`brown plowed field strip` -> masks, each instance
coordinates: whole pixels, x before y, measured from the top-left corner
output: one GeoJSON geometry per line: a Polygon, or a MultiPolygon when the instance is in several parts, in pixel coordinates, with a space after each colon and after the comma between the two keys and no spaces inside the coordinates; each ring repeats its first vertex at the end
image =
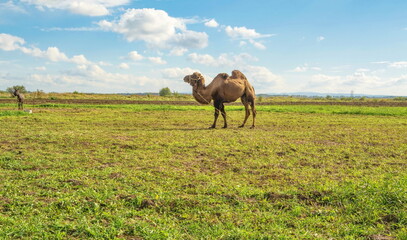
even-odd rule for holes
{"type": "MultiPolygon", "coordinates": [[[[111,100],[89,99],[26,99],[25,104],[35,105],[44,104],[98,104],[102,105],[123,104],[146,104],[169,105],[201,105],[194,101],[151,101],[129,100],[111,100]]],[[[401,107],[407,107],[407,101],[402,101],[397,102],[395,101],[381,101],[373,102],[375,101],[357,102],[331,101],[327,101],[315,102],[311,101],[289,102],[283,102],[261,102],[256,105],[333,105],[356,106],[369,106],[374,107],[378,106],[401,107]]],[[[0,103],[16,103],[15,99],[9,98],[11,99],[0,99],[0,103]]],[[[238,101],[230,105],[240,105],[242,104],[238,101]]]]}

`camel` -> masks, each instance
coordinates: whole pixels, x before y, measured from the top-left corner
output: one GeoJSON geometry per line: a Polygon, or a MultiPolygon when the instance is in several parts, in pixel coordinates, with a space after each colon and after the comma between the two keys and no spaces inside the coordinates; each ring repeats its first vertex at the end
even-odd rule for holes
{"type": "Polygon", "coordinates": [[[220,111],[221,112],[224,120],[224,124],[223,128],[228,128],[224,103],[234,102],[239,98],[240,98],[245,108],[245,117],[243,123],[238,127],[243,128],[250,114],[249,105],[250,105],[253,117],[253,122],[251,128],[255,127],[256,110],[255,107],[255,91],[243,73],[238,70],[234,70],[231,77],[226,73],[221,73],[216,76],[208,86],[205,86],[205,80],[202,74],[195,72],[191,75],[184,76],[184,82],[191,84],[193,91],[193,95],[196,101],[202,104],[208,104],[214,99],[214,109],[215,107],[214,122],[210,128],[215,128],[220,111]]]}
{"type": "Polygon", "coordinates": [[[18,89],[14,89],[13,96],[17,97],[18,104],[18,108],[19,110],[23,110],[24,95],[21,93],[20,93],[18,89]]]}

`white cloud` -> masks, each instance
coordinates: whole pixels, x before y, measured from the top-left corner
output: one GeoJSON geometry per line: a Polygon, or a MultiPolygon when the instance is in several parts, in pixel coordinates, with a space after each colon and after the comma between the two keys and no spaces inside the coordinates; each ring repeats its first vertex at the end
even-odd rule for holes
{"type": "Polygon", "coordinates": [[[83,55],[75,55],[77,56],[73,56],[70,60],[72,62],[76,64],[91,64],[91,62],[87,60],[85,56],[83,55]]]}
{"type": "Polygon", "coordinates": [[[148,60],[153,63],[156,64],[163,65],[167,63],[167,62],[160,57],[148,57],[148,60]]]}
{"type": "Polygon", "coordinates": [[[216,59],[211,56],[212,55],[206,54],[202,54],[192,53],[188,55],[188,60],[192,61],[194,63],[211,66],[217,65],[216,59]]]}
{"type": "Polygon", "coordinates": [[[19,50],[28,55],[30,55],[36,57],[45,58],[53,62],[72,62],[83,61],[84,59],[83,55],[81,56],[75,56],[74,58],[70,59],[62,52],[56,47],[48,47],[48,49],[44,51],[34,47],[30,48],[24,47],[20,47],[19,50]]]}
{"type": "Polygon", "coordinates": [[[22,38],[7,34],[2,33],[1,35],[0,33],[0,49],[7,51],[13,51],[21,48],[21,45],[25,44],[25,42],[22,38]]]}
{"type": "Polygon", "coordinates": [[[68,10],[76,14],[94,16],[101,16],[109,14],[109,13],[108,9],[104,5],[96,3],[81,1],[83,2],[72,1],[68,6],[68,10]]]}
{"type": "Polygon", "coordinates": [[[291,71],[294,72],[298,72],[296,73],[305,72],[308,70],[308,67],[304,66],[297,66],[296,68],[291,71]]]}
{"type": "Polygon", "coordinates": [[[365,74],[367,73],[363,71],[359,72],[357,71],[351,75],[347,75],[344,80],[343,83],[344,85],[353,86],[364,86],[368,87],[375,86],[379,86],[383,84],[383,80],[379,77],[374,75],[369,74],[365,74]]]}
{"type": "Polygon", "coordinates": [[[78,0],[74,1],[70,0],[57,0],[59,1],[51,0],[20,0],[23,2],[34,5],[40,10],[45,10],[46,8],[51,9],[66,10],[71,12],[71,13],[90,16],[102,16],[110,14],[109,8],[115,7],[122,6],[129,3],[129,0],[78,0]]]}
{"type": "Polygon", "coordinates": [[[233,39],[237,39],[235,40],[241,39],[240,43],[239,41],[239,46],[244,47],[247,43],[248,42],[242,40],[246,40],[250,43],[256,48],[262,50],[266,49],[266,46],[262,43],[258,41],[257,41],[253,39],[265,38],[275,36],[272,34],[262,34],[258,33],[255,29],[249,29],[245,27],[236,27],[226,26],[225,29],[226,34],[233,39]]]}
{"type": "Polygon", "coordinates": [[[389,86],[389,81],[378,76],[372,74],[368,74],[364,71],[357,71],[352,74],[344,75],[331,75],[321,74],[313,75],[305,87],[313,91],[324,92],[334,92],[332,93],[341,92],[349,92],[353,90],[356,92],[361,93],[368,91],[374,90],[380,88],[385,88],[389,86]]]}
{"type": "Polygon", "coordinates": [[[162,75],[164,78],[177,79],[181,79],[186,76],[186,75],[191,74],[194,72],[200,72],[200,71],[196,69],[186,68],[180,68],[176,67],[178,68],[168,68],[164,69],[161,71],[162,75]]]}
{"type": "Polygon", "coordinates": [[[271,72],[268,68],[261,66],[243,65],[245,66],[241,66],[241,70],[246,76],[251,83],[261,91],[259,92],[265,92],[262,89],[278,85],[282,83],[282,77],[279,76],[271,72]]]}
{"type": "Polygon", "coordinates": [[[373,64],[388,64],[391,62],[387,61],[379,61],[375,62],[370,62],[373,64]]]}
{"type": "Polygon", "coordinates": [[[91,64],[91,62],[83,55],[76,55],[71,58],[68,58],[65,53],[61,52],[57,47],[49,47],[44,51],[34,47],[30,48],[25,47],[21,47],[19,50],[28,55],[34,56],[35,57],[44,58],[49,60],[53,62],[68,62],[78,64],[91,64]]]}
{"type": "Polygon", "coordinates": [[[112,64],[107,62],[101,61],[100,60],[97,64],[101,66],[112,66],[112,64]]]}
{"type": "Polygon", "coordinates": [[[84,88],[89,90],[86,91],[92,91],[90,89],[96,89],[100,92],[139,92],[141,87],[146,87],[146,91],[153,91],[158,89],[161,84],[160,79],[156,79],[143,76],[135,76],[131,74],[122,74],[106,72],[103,68],[95,64],[91,64],[89,65],[78,65],[75,70],[68,71],[62,74],[57,74],[53,75],[49,74],[32,74],[31,79],[39,83],[44,83],[66,89],[72,88],[70,89],[84,88]]]}
{"type": "Polygon", "coordinates": [[[186,27],[182,19],[170,17],[165,11],[152,9],[129,9],[120,17],[119,21],[109,22],[105,20],[99,23],[100,26],[106,29],[123,34],[129,42],[141,40],[154,44],[157,44],[163,41],[167,41],[169,39],[175,34],[177,29],[186,30],[186,27]]]}
{"type": "Polygon", "coordinates": [[[262,50],[266,49],[266,47],[261,43],[257,41],[250,39],[249,42],[256,48],[262,50]]]}
{"type": "Polygon", "coordinates": [[[321,71],[321,68],[317,67],[311,67],[307,64],[303,64],[303,65],[298,66],[289,72],[292,72],[301,73],[306,72],[311,70],[316,71],[321,71]]]}
{"type": "Polygon", "coordinates": [[[42,50],[38,48],[34,47],[24,47],[25,42],[24,39],[12,35],[6,34],[0,34],[0,49],[7,51],[13,51],[18,50],[28,55],[36,57],[43,58],[47,59],[53,62],[69,62],[77,64],[91,64],[91,62],[87,60],[84,55],[78,55],[71,57],[73,58],[68,58],[65,53],[61,52],[57,47],[48,47],[47,50],[42,50]]]}
{"type": "MultiPolygon", "coordinates": [[[[68,61],[68,57],[56,47],[50,47],[43,53],[44,55],[44,57],[54,62],[64,61],[68,61]]],[[[76,59],[75,60],[76,62],[76,59]]]]}
{"type": "Polygon", "coordinates": [[[208,27],[215,28],[219,26],[219,25],[215,19],[212,19],[207,21],[203,24],[208,27]]]}
{"type": "Polygon", "coordinates": [[[326,39],[325,38],[324,36],[319,36],[318,38],[317,36],[317,40],[316,38],[317,42],[320,42],[326,39]]]}
{"type": "Polygon", "coordinates": [[[36,67],[35,70],[40,71],[46,71],[46,67],[42,66],[40,67],[36,67]]]}
{"type": "Polygon", "coordinates": [[[319,89],[323,88],[322,92],[328,92],[333,90],[333,86],[337,83],[341,81],[341,77],[339,76],[333,76],[322,74],[315,74],[317,75],[313,75],[307,84],[307,88],[315,89],[319,89]]]}
{"type": "Polygon", "coordinates": [[[234,39],[253,39],[269,37],[274,36],[271,34],[261,34],[255,31],[257,30],[253,29],[249,29],[245,27],[235,27],[227,26],[225,29],[226,34],[230,37],[234,39]]]}
{"type": "Polygon", "coordinates": [[[128,53],[128,57],[127,58],[132,60],[135,61],[140,61],[145,59],[152,63],[162,65],[167,64],[167,62],[160,57],[147,57],[143,56],[136,51],[133,51],[128,53]]]}
{"type": "Polygon", "coordinates": [[[188,49],[181,47],[177,47],[175,48],[174,48],[171,50],[169,55],[174,56],[183,56],[188,50],[188,49]]]}
{"type": "Polygon", "coordinates": [[[358,72],[369,72],[372,70],[365,68],[359,68],[355,71],[358,72]]]}
{"type": "Polygon", "coordinates": [[[188,30],[186,26],[188,20],[180,18],[176,18],[169,16],[164,10],[148,9],[129,9],[117,20],[112,21],[102,20],[98,24],[101,28],[107,31],[111,31],[122,34],[128,42],[139,41],[145,41],[149,47],[164,49],[182,48],[186,49],[195,48],[203,48],[207,46],[208,40],[208,35],[203,32],[197,32],[188,30]]]}
{"type": "Polygon", "coordinates": [[[196,49],[203,48],[207,47],[208,43],[208,36],[207,34],[203,32],[199,32],[191,31],[187,30],[179,33],[177,33],[170,39],[166,42],[161,45],[161,48],[165,48],[169,49],[173,48],[196,49]]]}
{"type": "Polygon", "coordinates": [[[45,32],[60,31],[64,31],[79,32],[100,31],[100,28],[98,27],[72,27],[66,28],[56,27],[52,27],[50,28],[41,28],[40,30],[45,32]]]}
{"type": "Polygon", "coordinates": [[[387,65],[392,68],[407,68],[407,61],[400,61],[396,62],[392,62],[388,64],[390,65],[387,65]]]}
{"type": "MultiPolygon", "coordinates": [[[[390,85],[400,86],[404,86],[406,89],[407,83],[407,75],[402,75],[402,76],[394,78],[393,78],[390,80],[393,84],[390,85]]],[[[407,92],[407,89],[406,90],[407,92]]],[[[405,93],[404,94],[405,96],[405,93]]]]}
{"type": "Polygon", "coordinates": [[[212,56],[208,54],[202,54],[192,53],[188,55],[188,60],[192,61],[191,62],[204,65],[217,67],[222,66],[230,66],[232,67],[237,65],[241,65],[246,63],[249,61],[258,61],[258,59],[254,57],[247,53],[244,53],[236,55],[222,54],[218,56],[220,57],[215,58],[212,56]]]}
{"type": "Polygon", "coordinates": [[[119,66],[120,69],[128,69],[131,67],[126,63],[121,63],[119,66]]]}
{"type": "Polygon", "coordinates": [[[143,59],[144,59],[144,57],[136,51],[131,51],[133,52],[129,52],[128,56],[131,60],[135,61],[139,61],[143,59]]]}
{"type": "Polygon", "coordinates": [[[40,83],[53,84],[55,85],[55,83],[52,76],[47,74],[48,75],[35,74],[33,74],[29,77],[33,80],[40,83]]]}
{"type": "Polygon", "coordinates": [[[22,7],[15,4],[14,3],[13,1],[9,0],[8,2],[0,3],[0,11],[3,10],[11,11],[21,13],[27,13],[22,7]]]}
{"type": "Polygon", "coordinates": [[[376,62],[370,62],[373,64],[384,65],[388,67],[388,68],[392,68],[399,69],[407,68],[407,61],[397,61],[393,62],[389,61],[378,61],[376,62]]]}

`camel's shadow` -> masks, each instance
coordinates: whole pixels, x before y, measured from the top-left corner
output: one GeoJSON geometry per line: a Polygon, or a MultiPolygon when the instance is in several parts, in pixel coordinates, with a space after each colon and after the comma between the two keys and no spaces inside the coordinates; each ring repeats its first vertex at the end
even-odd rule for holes
{"type": "Polygon", "coordinates": [[[192,131],[210,131],[215,129],[207,128],[182,128],[170,127],[168,128],[160,128],[146,129],[146,131],[183,131],[187,132],[192,131]]]}
{"type": "Polygon", "coordinates": [[[145,129],[145,131],[179,131],[183,132],[202,131],[221,131],[234,130],[238,130],[249,129],[247,128],[234,127],[222,128],[223,127],[216,128],[212,128],[208,127],[204,128],[181,128],[173,127],[169,127],[167,128],[159,128],[145,129]]]}

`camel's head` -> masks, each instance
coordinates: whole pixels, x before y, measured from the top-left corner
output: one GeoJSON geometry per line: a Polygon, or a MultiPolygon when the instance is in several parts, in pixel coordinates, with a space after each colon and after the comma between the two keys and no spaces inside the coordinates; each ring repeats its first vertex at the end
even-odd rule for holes
{"type": "Polygon", "coordinates": [[[203,86],[205,84],[205,80],[202,74],[198,72],[194,72],[192,75],[188,75],[184,77],[184,82],[186,82],[190,84],[191,86],[196,87],[203,86]]]}

